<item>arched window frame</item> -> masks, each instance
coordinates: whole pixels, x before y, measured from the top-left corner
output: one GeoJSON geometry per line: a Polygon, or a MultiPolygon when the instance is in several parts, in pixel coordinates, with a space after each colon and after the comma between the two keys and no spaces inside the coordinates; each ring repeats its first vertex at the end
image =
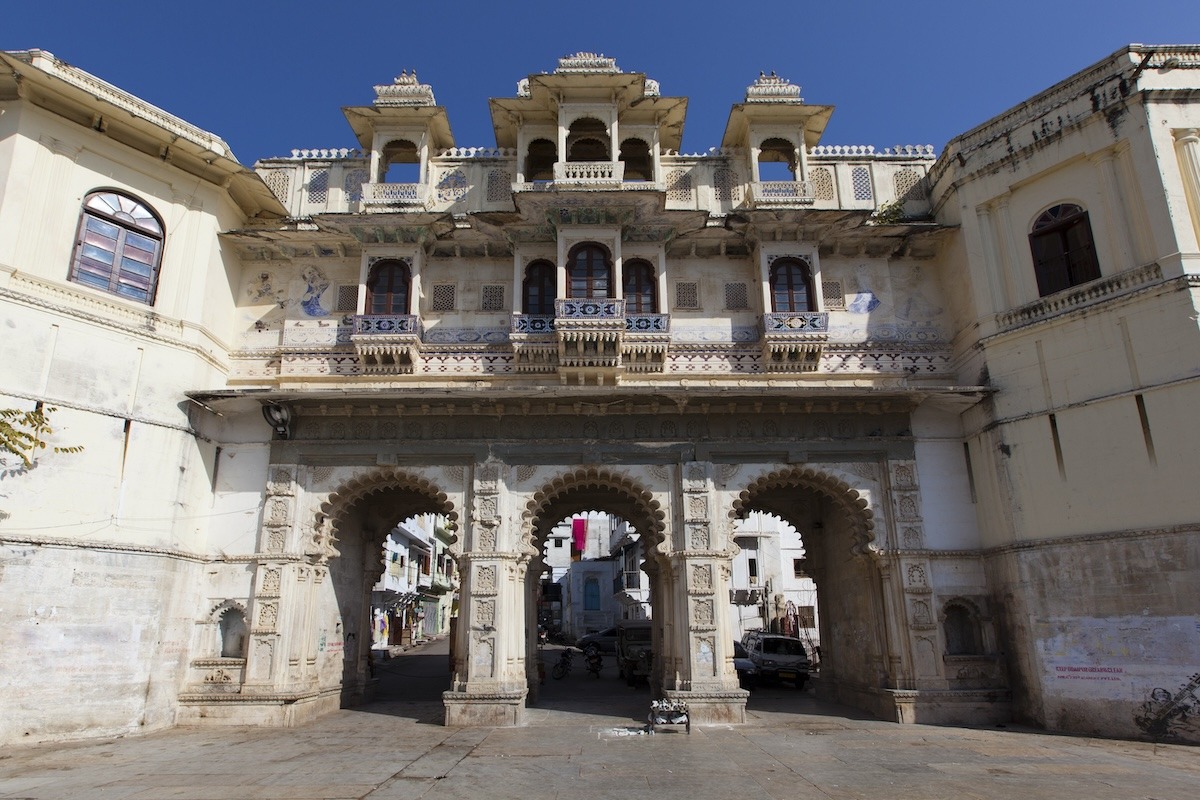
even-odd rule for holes
{"type": "Polygon", "coordinates": [[[567,294],[570,299],[605,299],[613,297],[613,264],[608,249],[594,242],[577,244],[569,251],[567,270],[567,294]]]}
{"type": "Polygon", "coordinates": [[[554,164],[558,160],[557,151],[557,145],[552,141],[543,137],[539,137],[529,142],[526,150],[525,169],[525,180],[530,182],[543,181],[550,181],[554,179],[554,164]]]}
{"type": "Polygon", "coordinates": [[[815,296],[811,266],[805,259],[791,257],[778,258],[771,263],[769,272],[772,312],[792,312],[815,311],[815,296]]]}
{"type": "Polygon", "coordinates": [[[650,181],[654,179],[654,161],[649,143],[639,135],[625,139],[620,143],[619,154],[619,160],[625,164],[624,171],[624,181],[650,181]]]}
{"type": "Polygon", "coordinates": [[[410,315],[411,271],[408,264],[398,259],[384,259],[371,266],[366,286],[365,313],[369,315],[397,316],[410,315]]]}
{"type": "Polygon", "coordinates": [[[645,259],[631,259],[623,263],[623,295],[627,314],[649,314],[658,313],[657,287],[653,265],[645,259]]]}
{"type": "Polygon", "coordinates": [[[148,305],[153,306],[160,275],[165,229],[159,215],[139,198],[111,189],[99,189],[86,195],[81,210],[68,279],[94,289],[148,305]]]}
{"type": "Polygon", "coordinates": [[[1097,279],[1101,276],[1089,215],[1083,207],[1072,203],[1061,203],[1047,209],[1036,218],[1030,230],[1029,239],[1039,296],[1046,296],[1097,279]]]}
{"type": "Polygon", "coordinates": [[[557,289],[556,280],[556,267],[548,260],[540,259],[532,262],[527,266],[522,284],[522,312],[529,315],[550,316],[554,314],[554,303],[557,289]]]}

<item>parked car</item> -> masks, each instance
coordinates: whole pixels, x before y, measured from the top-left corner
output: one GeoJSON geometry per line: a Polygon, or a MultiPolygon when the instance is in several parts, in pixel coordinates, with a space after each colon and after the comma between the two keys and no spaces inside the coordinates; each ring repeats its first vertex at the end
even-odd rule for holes
{"type": "Polygon", "coordinates": [[[619,623],[616,627],[617,634],[616,657],[619,677],[623,678],[629,686],[635,686],[638,682],[649,678],[653,664],[652,637],[651,621],[647,620],[632,620],[619,623]]]}
{"type": "Polygon", "coordinates": [[[587,653],[592,650],[602,653],[612,654],[616,652],[617,632],[617,627],[611,627],[600,631],[587,634],[579,638],[575,643],[575,647],[587,653]]]}
{"type": "Polygon", "coordinates": [[[749,657],[746,649],[739,641],[733,640],[733,660],[741,688],[750,689],[756,683],[758,675],[758,668],[749,657]]]}
{"type": "Polygon", "coordinates": [[[778,679],[792,682],[798,690],[803,689],[809,677],[810,662],[803,643],[797,638],[757,631],[752,631],[744,636],[742,642],[746,649],[748,658],[758,669],[757,677],[763,679],[778,679]]]}

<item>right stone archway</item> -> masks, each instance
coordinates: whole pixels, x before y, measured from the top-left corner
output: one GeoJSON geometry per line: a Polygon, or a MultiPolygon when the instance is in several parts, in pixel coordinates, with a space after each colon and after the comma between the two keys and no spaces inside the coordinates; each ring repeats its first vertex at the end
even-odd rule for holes
{"type": "Polygon", "coordinates": [[[821,665],[817,691],[826,698],[867,710],[879,717],[900,722],[985,723],[1008,718],[1008,689],[995,683],[967,688],[948,673],[939,621],[935,551],[927,550],[915,460],[891,458],[812,465],[735,465],[717,468],[728,475],[722,496],[732,520],[756,511],[776,515],[800,531],[805,549],[804,571],[816,583],[820,616],[821,665]]]}

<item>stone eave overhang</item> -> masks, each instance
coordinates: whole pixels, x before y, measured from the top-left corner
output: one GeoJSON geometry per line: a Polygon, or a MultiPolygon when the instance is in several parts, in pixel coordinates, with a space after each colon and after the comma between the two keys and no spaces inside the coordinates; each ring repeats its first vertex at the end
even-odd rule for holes
{"type": "Polygon", "coordinates": [[[820,386],[804,380],[772,379],[755,380],[739,377],[735,386],[704,379],[683,379],[671,388],[660,384],[632,387],[565,386],[557,384],[504,386],[502,382],[489,382],[486,391],[473,391],[469,385],[432,387],[410,384],[400,387],[312,388],[299,391],[269,388],[225,389],[187,392],[187,396],[197,404],[219,413],[225,409],[237,412],[253,411],[255,405],[284,403],[316,413],[390,415],[399,414],[453,416],[545,413],[598,415],[630,413],[702,413],[771,408],[789,413],[908,413],[924,402],[965,411],[997,390],[987,386],[943,384],[896,386],[820,386]]]}
{"type": "MultiPolygon", "coordinates": [[[[966,173],[971,162],[980,151],[986,151],[989,145],[1001,140],[1007,141],[1025,126],[1053,114],[1059,109],[1085,96],[1090,96],[1094,113],[1104,113],[1104,104],[1097,94],[1098,87],[1115,83],[1121,102],[1141,96],[1146,100],[1161,92],[1172,93],[1170,89],[1144,85],[1146,70],[1200,69],[1200,45],[1167,45],[1149,46],[1134,44],[1122,48],[1098,62],[1064,79],[1053,86],[950,140],[930,170],[930,181],[935,184],[947,173],[954,170],[966,173]]],[[[990,161],[969,167],[971,174],[993,168],[995,164],[990,161]]],[[[1036,145],[1036,140],[1013,144],[1019,151],[1036,145]]],[[[1074,120],[1077,126],[1084,120],[1074,120]]]]}
{"type": "Polygon", "coordinates": [[[806,147],[811,148],[818,144],[834,110],[834,106],[797,103],[772,103],[752,102],[732,105],[722,140],[722,147],[740,147],[746,145],[747,131],[750,124],[763,125],[785,125],[803,127],[806,147]]]}
{"type": "Polygon", "coordinates": [[[498,147],[517,147],[517,131],[523,124],[557,124],[560,104],[593,104],[616,103],[621,120],[633,124],[657,124],[661,148],[674,150],[680,147],[688,100],[684,97],[646,96],[646,76],[641,73],[620,73],[542,74],[529,76],[530,95],[525,97],[490,98],[489,105],[498,147]],[[636,112],[630,120],[624,117],[631,111],[636,112]]]}
{"type": "Polygon", "coordinates": [[[230,197],[248,217],[275,218],[286,216],[286,209],[253,170],[242,165],[221,137],[197,127],[86,72],[59,60],[50,53],[37,49],[22,51],[0,51],[0,61],[9,69],[9,75],[0,76],[0,97],[18,97],[127,146],[167,162],[184,172],[228,191],[230,197]]]}
{"type": "Polygon", "coordinates": [[[946,234],[958,228],[931,221],[901,221],[885,224],[872,223],[873,211],[838,209],[799,209],[791,210],[759,209],[739,210],[726,215],[723,227],[753,244],[767,243],[781,238],[820,243],[821,255],[851,254],[881,257],[908,256],[916,258],[929,258],[935,256],[946,234]]]}
{"type": "Polygon", "coordinates": [[[420,127],[430,132],[430,145],[436,153],[454,147],[454,140],[446,110],[441,106],[355,106],[342,109],[362,149],[369,152],[373,146],[375,130],[405,127],[420,127]]]}

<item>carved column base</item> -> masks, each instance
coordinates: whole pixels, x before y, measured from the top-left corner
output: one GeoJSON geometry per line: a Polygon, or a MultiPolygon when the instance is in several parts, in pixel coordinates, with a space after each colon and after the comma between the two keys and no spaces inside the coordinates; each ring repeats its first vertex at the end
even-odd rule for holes
{"type": "Polygon", "coordinates": [[[688,707],[688,714],[692,725],[741,724],[746,722],[745,711],[749,692],[738,689],[730,691],[709,691],[701,692],[674,690],[665,690],[664,695],[668,700],[685,702],[688,707]]]}
{"type": "Polygon", "coordinates": [[[448,727],[510,727],[525,725],[525,701],[528,690],[480,693],[448,691],[443,693],[445,712],[444,724],[448,727]]]}
{"type": "Polygon", "coordinates": [[[923,690],[864,687],[847,684],[829,685],[817,683],[817,698],[849,705],[866,710],[882,720],[906,724],[928,724],[985,726],[1008,722],[1012,720],[1012,705],[1011,692],[1004,689],[956,690],[923,690]]]}

